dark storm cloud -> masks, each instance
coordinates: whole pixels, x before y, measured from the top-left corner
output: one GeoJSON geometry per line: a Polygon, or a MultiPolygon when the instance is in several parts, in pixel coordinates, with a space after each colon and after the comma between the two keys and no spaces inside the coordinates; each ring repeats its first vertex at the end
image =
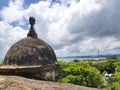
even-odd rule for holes
{"type": "Polygon", "coordinates": [[[94,11],[87,15],[83,17],[80,17],[79,14],[76,14],[76,16],[73,16],[71,20],[71,22],[68,26],[68,29],[71,34],[76,35],[74,39],[74,40],[78,41],[87,37],[100,38],[108,37],[109,35],[109,37],[112,36],[110,37],[120,38],[120,4],[119,6],[120,1],[118,0],[106,0],[106,3],[103,4],[101,9],[98,11],[94,12],[94,11]],[[76,36],[80,35],[79,36],[79,37],[76,36]]]}

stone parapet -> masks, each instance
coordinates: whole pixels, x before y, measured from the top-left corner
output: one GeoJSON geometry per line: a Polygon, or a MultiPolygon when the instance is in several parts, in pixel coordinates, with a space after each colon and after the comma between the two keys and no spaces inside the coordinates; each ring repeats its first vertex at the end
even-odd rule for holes
{"type": "Polygon", "coordinates": [[[32,66],[1,66],[0,69],[0,75],[14,75],[21,76],[34,79],[45,80],[55,81],[55,77],[56,77],[55,73],[57,68],[58,68],[59,64],[49,64],[47,65],[43,65],[45,66],[40,65],[32,66]]]}

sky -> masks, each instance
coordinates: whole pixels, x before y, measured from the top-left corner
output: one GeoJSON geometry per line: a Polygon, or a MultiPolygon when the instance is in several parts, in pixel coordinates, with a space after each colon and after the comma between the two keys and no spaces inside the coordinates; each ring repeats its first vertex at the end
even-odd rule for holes
{"type": "Polygon", "coordinates": [[[5,55],[10,47],[16,42],[26,37],[26,35],[28,32],[29,28],[29,24],[28,20],[30,16],[32,16],[36,18],[36,22],[35,27],[36,31],[38,34],[39,38],[40,38],[47,42],[53,48],[55,52],[57,57],[85,55],[97,55],[97,52],[99,48],[100,54],[120,54],[120,4],[119,6],[120,0],[0,0],[0,60],[3,60],[5,55]]]}

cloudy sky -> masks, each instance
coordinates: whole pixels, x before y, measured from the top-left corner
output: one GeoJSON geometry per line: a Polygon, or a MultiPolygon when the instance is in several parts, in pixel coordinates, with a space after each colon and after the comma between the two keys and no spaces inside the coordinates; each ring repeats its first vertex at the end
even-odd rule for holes
{"type": "Polygon", "coordinates": [[[1,61],[4,57],[8,49],[17,41],[25,37],[29,29],[29,24],[28,20],[30,16],[35,16],[36,20],[35,28],[40,38],[42,39],[51,45],[55,51],[57,57],[61,56],[65,56],[88,55],[97,55],[97,50],[99,49],[100,50],[100,54],[120,54],[120,4],[119,6],[120,0],[1,0],[0,3],[0,59],[1,61]]]}

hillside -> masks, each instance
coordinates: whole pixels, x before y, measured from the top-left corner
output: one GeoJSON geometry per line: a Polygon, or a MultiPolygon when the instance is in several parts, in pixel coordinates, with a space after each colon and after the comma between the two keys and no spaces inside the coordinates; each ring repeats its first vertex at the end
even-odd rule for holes
{"type": "Polygon", "coordinates": [[[2,76],[1,74],[0,79],[0,90],[101,90],[96,88],[91,88],[77,85],[64,83],[53,82],[47,81],[36,80],[30,79],[25,78],[17,76],[2,76]]]}

